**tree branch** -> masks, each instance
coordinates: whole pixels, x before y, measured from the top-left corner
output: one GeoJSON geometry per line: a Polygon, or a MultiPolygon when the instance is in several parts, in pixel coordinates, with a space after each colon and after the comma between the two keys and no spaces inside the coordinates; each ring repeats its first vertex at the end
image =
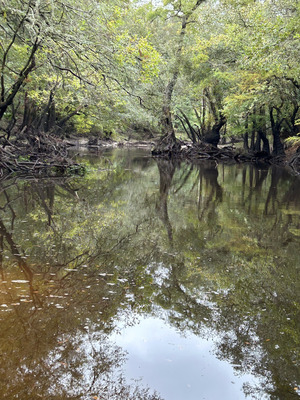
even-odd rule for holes
{"type": "MultiPolygon", "coordinates": [[[[1,78],[0,76],[1,84],[1,93],[0,98],[2,103],[4,103],[5,99],[5,88],[4,75],[4,71],[8,54],[15,41],[18,34],[18,32],[21,28],[28,15],[30,9],[31,1],[30,1],[27,9],[25,14],[19,23],[7,48],[4,52],[2,60],[1,69],[1,78]]],[[[4,49],[1,43],[1,47],[4,49]]]]}

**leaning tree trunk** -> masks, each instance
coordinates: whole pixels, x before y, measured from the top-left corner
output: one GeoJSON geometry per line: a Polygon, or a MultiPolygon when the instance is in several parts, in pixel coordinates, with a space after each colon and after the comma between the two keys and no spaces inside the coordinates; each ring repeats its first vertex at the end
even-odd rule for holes
{"type": "Polygon", "coordinates": [[[5,113],[7,109],[12,103],[13,102],[15,97],[24,84],[24,82],[30,73],[35,67],[35,54],[37,51],[39,47],[39,39],[36,39],[36,40],[31,50],[30,54],[26,63],[22,70],[21,70],[17,79],[13,85],[11,87],[5,100],[4,97],[4,93],[1,97],[3,98],[2,99],[0,106],[0,120],[1,120],[5,113]]]}
{"type": "Polygon", "coordinates": [[[201,134],[198,127],[198,130],[197,130],[193,127],[186,114],[181,110],[178,111],[181,113],[182,117],[181,116],[177,114],[177,116],[179,119],[188,137],[192,142],[194,144],[195,144],[201,140],[201,134]]]}

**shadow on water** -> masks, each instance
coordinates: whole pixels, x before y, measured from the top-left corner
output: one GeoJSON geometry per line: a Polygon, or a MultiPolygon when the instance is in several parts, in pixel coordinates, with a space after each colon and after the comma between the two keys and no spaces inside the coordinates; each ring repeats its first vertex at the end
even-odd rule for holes
{"type": "Polygon", "coordinates": [[[300,211],[299,180],[280,168],[260,169],[247,165],[231,166],[210,164],[190,165],[163,160],[151,160],[139,152],[127,154],[115,152],[106,159],[92,159],[89,174],[84,178],[42,181],[7,181],[0,187],[0,394],[3,399],[110,399],[163,399],[160,395],[141,381],[129,382],[124,373],[127,356],[123,349],[109,338],[129,325],[133,329],[141,318],[158,318],[181,334],[210,339],[214,337],[214,351],[216,358],[227,362],[238,376],[251,375],[256,383],[244,383],[240,398],[299,399],[299,376],[300,308],[299,301],[300,211]]]}

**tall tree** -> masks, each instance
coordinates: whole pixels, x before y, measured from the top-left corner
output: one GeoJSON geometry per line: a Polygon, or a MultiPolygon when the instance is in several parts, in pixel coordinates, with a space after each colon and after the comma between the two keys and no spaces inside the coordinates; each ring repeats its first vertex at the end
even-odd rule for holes
{"type": "Polygon", "coordinates": [[[177,151],[179,145],[176,138],[173,124],[172,109],[172,99],[175,86],[179,77],[184,43],[188,25],[194,22],[192,18],[195,12],[205,0],[189,1],[168,0],[164,2],[164,6],[168,6],[166,17],[176,21],[176,26],[179,19],[179,30],[174,57],[172,64],[172,68],[170,76],[164,91],[161,122],[162,132],[162,138],[158,146],[156,151],[161,152],[177,151]]]}

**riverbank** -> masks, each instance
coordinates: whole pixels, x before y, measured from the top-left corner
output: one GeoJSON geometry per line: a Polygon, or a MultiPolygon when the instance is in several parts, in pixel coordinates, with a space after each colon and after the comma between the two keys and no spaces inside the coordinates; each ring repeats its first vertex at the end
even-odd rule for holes
{"type": "Polygon", "coordinates": [[[158,141],[154,140],[143,140],[139,141],[127,140],[116,141],[112,140],[97,140],[97,143],[91,144],[87,138],[68,140],[68,145],[79,150],[82,148],[86,148],[97,151],[106,148],[128,147],[145,148],[150,150],[153,157],[170,159],[174,158],[191,162],[195,162],[203,160],[208,160],[217,162],[250,163],[258,165],[277,165],[287,167],[293,174],[300,175],[300,153],[297,152],[298,146],[290,147],[286,150],[285,155],[279,156],[272,156],[262,151],[258,152],[245,152],[241,149],[237,148],[233,145],[223,145],[215,146],[204,143],[200,143],[194,144],[190,141],[179,141],[180,145],[176,152],[167,151],[159,153],[155,151],[158,141]]]}
{"type": "Polygon", "coordinates": [[[156,145],[156,140],[113,140],[109,139],[107,140],[103,140],[99,139],[91,141],[90,139],[86,138],[72,138],[65,141],[68,147],[81,149],[79,148],[99,149],[109,147],[107,148],[128,147],[133,147],[148,148],[150,149],[156,145]]]}
{"type": "Polygon", "coordinates": [[[122,140],[118,141],[110,140],[99,140],[91,142],[89,138],[69,138],[65,140],[51,136],[46,137],[32,142],[31,145],[21,146],[10,143],[4,148],[0,148],[0,180],[15,173],[42,176],[61,176],[73,174],[80,174],[84,173],[84,167],[74,161],[69,154],[70,149],[79,151],[84,148],[93,151],[99,151],[106,148],[118,148],[122,147],[133,148],[143,148],[148,149],[152,156],[157,158],[176,159],[193,163],[203,160],[213,161],[217,163],[221,162],[244,163],[253,163],[259,165],[279,165],[288,168],[293,174],[300,175],[300,152],[297,152],[297,147],[291,147],[287,149],[285,155],[275,157],[264,152],[252,152],[247,153],[238,148],[233,145],[223,145],[217,147],[209,144],[201,143],[194,144],[189,141],[180,141],[180,146],[173,152],[169,151],[157,153],[155,149],[158,141],[152,140],[122,140]]]}

